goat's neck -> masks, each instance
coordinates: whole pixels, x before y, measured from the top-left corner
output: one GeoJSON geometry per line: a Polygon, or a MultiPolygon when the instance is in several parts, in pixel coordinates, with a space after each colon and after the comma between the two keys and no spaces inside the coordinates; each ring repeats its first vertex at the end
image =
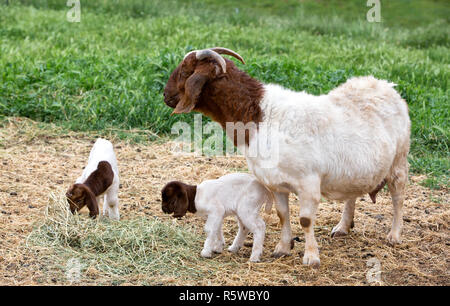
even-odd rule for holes
{"type": "Polygon", "coordinates": [[[237,123],[243,123],[245,132],[245,143],[249,145],[250,135],[249,130],[257,128],[263,117],[260,103],[264,95],[264,87],[262,83],[254,79],[244,72],[239,70],[235,67],[231,67],[224,76],[213,81],[205,86],[201,97],[196,109],[220,124],[227,134],[234,142],[237,147],[238,139],[237,133],[240,133],[237,123]],[[232,135],[227,130],[227,123],[235,125],[230,127],[234,130],[232,135]]]}
{"type": "Polygon", "coordinates": [[[234,123],[241,122],[245,124],[252,122],[256,124],[262,121],[262,112],[259,104],[264,94],[264,88],[262,83],[254,79],[244,72],[239,70],[235,67],[231,67],[224,76],[215,80],[205,86],[197,108],[197,110],[216,121],[225,129],[227,122],[234,123]]]}

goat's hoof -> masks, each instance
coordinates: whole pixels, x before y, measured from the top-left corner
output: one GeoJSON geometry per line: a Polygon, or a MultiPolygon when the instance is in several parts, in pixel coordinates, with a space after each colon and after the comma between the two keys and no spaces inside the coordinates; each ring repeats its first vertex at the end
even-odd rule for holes
{"type": "Polygon", "coordinates": [[[235,254],[238,253],[239,249],[240,249],[239,247],[231,246],[228,248],[228,251],[235,254]]]}
{"type": "Polygon", "coordinates": [[[292,245],[293,240],[289,240],[291,241],[289,243],[285,245],[280,242],[276,245],[275,249],[272,255],[273,257],[278,258],[284,256],[290,256],[290,252],[292,245]]]}
{"type": "Polygon", "coordinates": [[[334,227],[331,232],[331,236],[332,238],[343,237],[348,235],[349,231],[342,228],[344,227],[338,225],[334,227]]]}
{"type": "Polygon", "coordinates": [[[204,249],[201,253],[201,256],[205,258],[211,258],[212,256],[212,252],[210,251],[204,251],[204,249]]]}
{"type": "Polygon", "coordinates": [[[387,240],[389,244],[393,246],[397,244],[401,244],[402,242],[401,237],[400,239],[400,234],[395,234],[391,232],[390,232],[387,237],[387,240]]]}
{"type": "Polygon", "coordinates": [[[250,258],[250,262],[256,263],[261,261],[260,260],[259,256],[251,256],[250,258]]]}
{"type": "Polygon", "coordinates": [[[336,231],[331,233],[331,237],[334,238],[343,237],[348,235],[349,234],[343,231],[339,230],[340,231],[336,231]]]}
{"type": "Polygon", "coordinates": [[[288,256],[290,256],[290,253],[288,252],[274,252],[272,255],[272,257],[277,258],[288,256]]]}
{"type": "Polygon", "coordinates": [[[215,244],[212,248],[212,252],[214,253],[221,254],[223,251],[225,244],[224,242],[219,242],[215,244]]]}
{"type": "Polygon", "coordinates": [[[306,255],[305,253],[305,256],[303,258],[303,264],[317,269],[318,268],[320,267],[320,260],[318,256],[314,254],[306,255]]]}

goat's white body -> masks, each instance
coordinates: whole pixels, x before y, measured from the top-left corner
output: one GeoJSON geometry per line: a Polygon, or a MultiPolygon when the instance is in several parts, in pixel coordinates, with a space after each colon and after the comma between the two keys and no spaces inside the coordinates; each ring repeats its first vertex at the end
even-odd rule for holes
{"type": "MultiPolygon", "coordinates": [[[[316,209],[312,202],[319,204],[321,194],[329,199],[350,200],[349,208],[356,197],[372,191],[386,178],[395,179],[407,172],[406,156],[409,150],[410,124],[407,104],[393,88],[394,84],[368,77],[361,77],[351,79],[326,95],[316,96],[301,92],[294,92],[277,85],[265,85],[265,94],[260,104],[263,114],[263,123],[277,131],[278,156],[274,160],[278,161],[273,167],[265,167],[265,162],[260,156],[246,157],[249,168],[261,182],[277,194],[293,192],[300,195],[300,201],[307,203],[301,209],[301,214],[310,218],[315,213],[316,209]]],[[[309,245],[307,239],[304,262],[309,264],[318,262],[318,251],[313,251],[315,242],[309,245]]],[[[250,140],[250,147],[257,141],[259,146],[267,142],[259,131],[250,140]]],[[[284,246],[280,246],[286,254],[290,228],[284,231],[284,246]]],[[[394,241],[399,240],[401,226],[393,226],[394,241]]],[[[349,226],[350,222],[343,217],[342,222],[349,226]]],[[[347,212],[347,219],[354,216],[347,212]]],[[[287,195],[281,202],[287,203],[287,195]]],[[[288,219],[290,213],[284,209],[288,219]]]]}
{"type": "Polygon", "coordinates": [[[80,184],[86,181],[89,176],[97,169],[99,162],[106,161],[110,164],[114,175],[113,181],[110,187],[101,195],[96,198],[99,203],[102,195],[104,195],[103,210],[103,215],[108,216],[112,219],[119,220],[120,217],[119,212],[119,206],[118,195],[120,182],[119,179],[119,175],[118,164],[112,143],[107,140],[99,138],[96,141],[89,155],[88,163],[84,169],[81,176],[76,181],[76,183],[80,184]]]}
{"type": "Polygon", "coordinates": [[[259,214],[261,206],[266,203],[266,212],[270,209],[272,201],[272,194],[253,175],[242,173],[236,173],[223,176],[218,179],[205,181],[198,185],[195,200],[195,205],[197,212],[200,216],[206,216],[207,220],[205,226],[205,230],[207,237],[201,254],[205,257],[210,257],[213,252],[221,252],[224,245],[224,240],[222,232],[223,219],[227,216],[232,215],[236,215],[239,225],[239,231],[232,245],[229,250],[236,253],[243,245],[245,238],[249,231],[254,233],[254,241],[252,253],[250,261],[259,261],[263,248],[263,244],[265,232],[265,224],[259,214]]]}
{"type": "Polygon", "coordinates": [[[320,191],[326,198],[341,200],[371,192],[387,176],[396,154],[409,140],[409,119],[407,105],[393,88],[393,84],[369,77],[353,79],[326,95],[318,96],[294,92],[275,85],[265,85],[266,93],[261,105],[264,114],[263,121],[270,126],[277,125],[278,135],[279,162],[276,167],[266,169],[260,166],[259,158],[247,158],[250,169],[259,180],[274,190],[287,191],[288,186],[294,187],[299,179],[314,174],[319,176],[321,182],[320,191]]]}

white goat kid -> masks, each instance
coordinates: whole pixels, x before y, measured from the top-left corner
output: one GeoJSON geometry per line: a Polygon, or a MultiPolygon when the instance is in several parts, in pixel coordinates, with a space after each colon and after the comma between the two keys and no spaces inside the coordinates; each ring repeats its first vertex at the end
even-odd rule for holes
{"type": "Polygon", "coordinates": [[[258,181],[253,175],[242,173],[224,175],[217,180],[207,180],[196,186],[188,185],[177,181],[168,183],[162,190],[162,208],[165,213],[174,213],[174,217],[182,217],[188,211],[207,217],[205,228],[207,235],[201,255],[203,257],[211,257],[213,253],[221,253],[225,244],[222,228],[224,218],[230,215],[235,215],[239,225],[239,229],[233,243],[228,250],[236,254],[243,245],[248,232],[253,232],[253,246],[250,261],[258,262],[263,251],[263,245],[265,233],[265,224],[260,215],[261,206],[266,202],[265,211],[270,212],[273,200],[273,194],[258,181]]]}
{"type": "Polygon", "coordinates": [[[196,204],[197,214],[207,216],[207,220],[205,226],[205,231],[208,235],[201,253],[202,257],[210,257],[213,251],[220,253],[224,244],[224,240],[222,230],[223,219],[230,215],[235,215],[239,225],[239,230],[232,244],[228,249],[230,252],[237,253],[243,245],[246,237],[249,232],[253,233],[253,247],[250,261],[254,262],[258,262],[263,251],[263,245],[265,233],[265,224],[259,213],[262,205],[266,203],[266,211],[269,212],[272,204],[272,195],[254,176],[247,174],[242,173],[226,175],[216,180],[210,180],[202,182],[197,189],[196,204]]]}
{"type": "Polygon", "coordinates": [[[66,193],[72,212],[80,210],[83,206],[87,205],[93,218],[98,214],[98,204],[102,195],[104,199],[103,204],[103,215],[115,220],[120,220],[118,195],[119,189],[119,173],[117,160],[114,151],[112,143],[107,140],[99,138],[95,143],[90,153],[87,165],[72,187],[66,193]]]}

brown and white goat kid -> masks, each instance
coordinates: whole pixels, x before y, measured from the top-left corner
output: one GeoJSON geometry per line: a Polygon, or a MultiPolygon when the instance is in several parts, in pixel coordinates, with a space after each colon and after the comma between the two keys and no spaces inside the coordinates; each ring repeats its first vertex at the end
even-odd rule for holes
{"type": "Polygon", "coordinates": [[[86,206],[89,208],[89,215],[94,218],[98,216],[99,212],[98,203],[102,195],[104,195],[103,210],[103,215],[115,220],[120,220],[118,195],[119,187],[119,175],[118,166],[112,143],[107,140],[99,138],[95,143],[90,153],[88,163],[84,169],[81,176],[77,179],[75,184],[70,187],[66,194],[72,214],[86,206]]]}
{"type": "Polygon", "coordinates": [[[200,112],[218,122],[246,157],[249,168],[258,179],[275,193],[277,211],[282,225],[281,239],[275,249],[274,256],[290,254],[291,232],[289,217],[288,196],[291,191],[298,195],[300,203],[300,222],[305,233],[305,249],[303,263],[314,266],[320,265],[318,246],[314,234],[316,212],[322,195],[330,199],[346,201],[341,221],[332,231],[333,236],[347,235],[353,222],[356,197],[369,193],[373,199],[386,182],[392,197],[394,209],[392,228],[387,238],[391,244],[401,243],[402,217],[402,207],[408,170],[407,156],[410,143],[410,123],[407,104],[395,90],[393,84],[370,76],[353,78],[325,95],[316,96],[303,92],[295,92],[274,84],[263,84],[237,68],[233,62],[223,58],[220,54],[232,55],[243,62],[242,57],[233,51],[223,48],[214,48],[189,52],[169,78],[164,93],[164,102],[177,113],[200,112]],[[267,168],[264,157],[250,156],[247,149],[255,145],[268,148],[261,151],[271,152],[271,148],[277,148],[276,156],[272,156],[277,163],[267,168]],[[235,130],[228,130],[228,123],[256,123],[256,129],[245,131],[245,141],[236,141],[235,130]],[[267,144],[261,125],[277,131],[276,143],[267,144]]]}
{"type": "Polygon", "coordinates": [[[222,229],[223,219],[230,215],[235,215],[238,221],[239,229],[233,243],[228,250],[236,254],[242,246],[248,233],[252,231],[254,240],[250,261],[258,262],[262,253],[265,233],[265,224],[259,213],[264,202],[266,212],[270,212],[273,200],[273,194],[258,181],[253,175],[242,173],[224,175],[217,180],[207,180],[196,186],[192,186],[176,181],[168,183],[162,190],[162,210],[176,218],[182,218],[188,211],[207,218],[205,229],[207,235],[201,255],[203,257],[211,257],[213,252],[221,253],[225,244],[222,229]]]}

